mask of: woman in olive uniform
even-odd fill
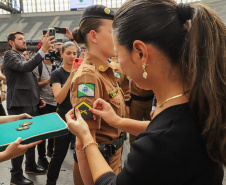
[[[118,57],[113,57],[112,56],[111,61],[112,59],[111,64],[113,68],[115,77],[117,82],[118,82],[120,86],[123,91],[124,95],[124,97],[126,104],[127,105],[131,98],[131,83],[129,77],[123,73],[121,69],[118,61]],[[126,114],[129,113],[129,109],[128,112],[126,109]],[[130,115],[126,116],[127,117]]]
[[[120,172],[121,168],[121,155],[123,139],[121,135],[121,130],[111,127],[103,120],[99,118],[94,121],[92,113],[88,109],[92,107],[95,100],[102,98],[110,103],[118,115],[122,117],[124,116],[125,108],[123,94],[121,88],[119,87],[114,74],[112,66],[108,63],[107,59],[115,55],[113,47],[112,34],[111,32],[114,15],[113,11],[101,5],[95,5],[86,8],[82,15],[79,28],[78,28],[73,31],[73,35],[76,42],[81,43],[85,43],[88,51],[87,51],[83,62],[74,76],[71,85],[71,102],[73,107],[78,107],[83,117],[87,122],[95,140],[98,144],[100,150],[108,163],[116,174]],[[82,151],[82,144],[79,146],[79,140],[76,140],[76,152],[80,171],[84,184],[91,184],[93,183],[90,172],[87,168],[88,165],[84,163],[86,157]],[[77,164],[75,161],[74,168],[74,179],[76,184],[78,172]]]
[[[113,68],[115,77],[117,82],[118,82],[124,94],[125,106],[126,104],[125,111],[125,118],[129,118],[130,111],[131,89],[131,83],[129,77],[123,73],[121,69],[118,61],[118,57],[112,57],[111,60],[111,64]],[[127,133],[125,132],[123,132],[123,137],[125,141],[127,138]]]

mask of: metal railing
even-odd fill
[[[29,13],[48,12],[69,11],[70,11],[70,0],[22,0],[22,13]],[[125,1],[126,3],[126,0],[93,0],[94,5],[95,4],[99,4],[104,5],[110,8],[120,8]],[[193,2],[200,1],[202,0],[174,0],[178,3],[188,3]],[[0,0],[0,4],[2,1],[2,3],[7,4],[8,2],[12,2],[12,0]],[[7,11],[0,9],[0,14],[6,14],[7,12]],[[20,0],[14,0],[14,2],[18,1]]]

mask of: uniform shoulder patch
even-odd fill
[[[115,78],[120,79],[121,75],[121,73],[117,72],[114,73]]]
[[[91,108],[92,108],[87,102],[83,101],[76,106],[80,111],[81,115],[83,118],[85,120],[93,118],[93,113],[88,110]],[[75,111],[75,109],[73,110]],[[75,112],[74,113],[75,116]]]
[[[78,84],[78,91],[77,96],[78,98],[83,97],[94,97],[95,95],[95,84],[89,83],[86,83],[82,84]]]

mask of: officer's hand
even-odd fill
[[[65,116],[69,130],[75,135],[83,141],[86,137],[92,137],[88,126],[87,124],[82,117],[78,108],[76,108],[75,111],[76,116],[75,114],[74,116],[74,109],[71,109]]]
[[[115,112],[109,103],[100,98],[98,98],[94,103],[92,108],[90,110],[94,115],[94,120],[96,120],[96,117],[99,116],[103,119],[105,120],[105,122],[114,127],[114,125],[119,121],[117,120],[121,118],[115,113]]]
[[[47,53],[50,48],[53,47],[53,43],[55,42],[54,36],[49,37],[49,32],[47,32],[44,36],[43,34],[41,41],[42,39],[42,45],[41,50],[45,53]]]
[[[39,145],[42,141],[33,142],[33,143],[23,145],[19,144],[22,142],[22,138],[20,136],[19,138],[8,146],[4,152],[4,160],[8,160],[22,155],[28,150],[26,149],[36,146],[38,143]]]

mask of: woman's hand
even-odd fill
[[[9,145],[3,153],[3,157],[4,156],[2,160],[0,159],[2,161],[8,160],[22,155],[28,150],[26,149],[36,146],[38,144],[39,144],[43,141],[38,141],[28,144],[24,144],[26,145],[19,144],[22,142],[22,138],[20,136],[18,139]]]
[[[26,113],[22,113],[24,114],[19,114],[18,116],[18,120],[25,119],[31,119],[32,117],[32,116]]]
[[[98,98],[94,103],[92,108],[90,110],[94,115],[94,120],[96,120],[96,116],[100,116],[103,119],[110,125],[112,126],[116,125],[118,121],[120,118],[115,112],[109,103],[100,98]]]
[[[88,126],[87,124],[82,117],[78,108],[76,108],[75,111],[75,116],[74,113],[74,109],[72,109],[66,114],[65,119],[66,117],[68,127],[71,132],[83,141],[87,138],[85,137],[92,137]],[[76,119],[75,117],[76,115]]]

